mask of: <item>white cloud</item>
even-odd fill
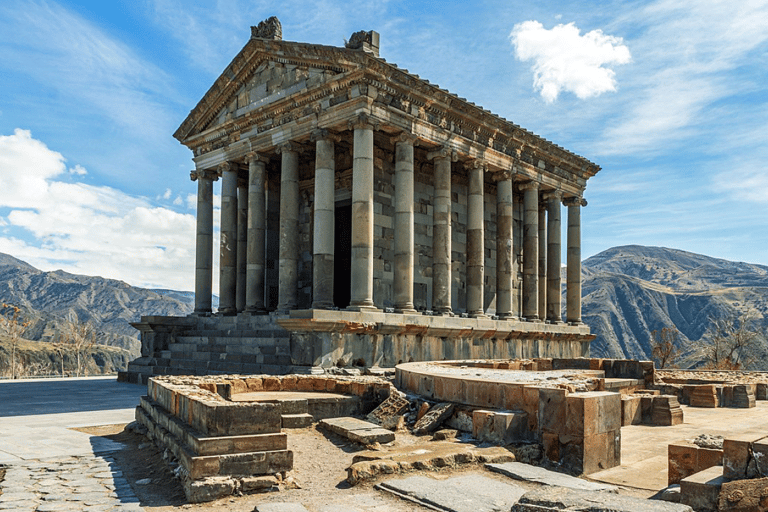
[[[165,201],[166,200],[170,199],[172,192],[170,188],[167,188],[163,194],[162,197]]]
[[[510,38],[515,48],[515,56],[522,61],[533,61],[534,87],[548,103],[555,101],[561,91],[572,92],[580,99],[587,99],[616,89],[615,72],[606,65],[628,63],[632,59],[629,50],[623,43],[622,39],[605,34],[600,30],[594,30],[582,35],[574,23],[560,24],[550,29],[545,29],[543,25],[537,21],[527,21],[514,26]]]
[[[0,236],[0,251],[9,253],[43,269],[62,268],[70,272],[121,279],[135,285],[190,289],[194,272],[195,216],[152,205],[144,199],[131,196],[113,188],[56,180],[66,175],[65,157],[33,138],[29,131],[17,129],[12,136],[0,136],[0,206],[12,209],[7,216],[0,219],[14,230],[14,236]]]
[[[69,169],[69,173],[75,175],[82,176],[87,175],[87,170],[79,164],[74,167]]]

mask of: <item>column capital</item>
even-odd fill
[[[199,179],[208,179],[214,181],[218,181],[218,175],[216,171],[201,169],[197,169],[190,171],[190,178],[192,181],[196,181]]]
[[[244,162],[249,165],[252,163],[261,162],[266,164],[270,160],[265,156],[256,152],[250,152],[245,155]]]
[[[472,159],[464,162],[464,166],[465,170],[470,171],[476,169],[482,169],[483,171],[487,171],[488,167],[484,160],[478,159]]]
[[[390,138],[390,142],[393,144],[401,143],[405,143],[410,145],[414,145],[419,140],[417,136],[407,132],[402,132],[398,135]]]
[[[494,182],[507,181],[512,179],[512,170],[503,170],[501,171],[497,171],[492,174],[492,179]]]
[[[568,207],[574,206],[578,206],[583,207],[588,205],[587,201],[580,196],[570,196],[563,199],[563,204]]]
[[[535,181],[528,181],[520,183],[518,185],[519,190],[523,191],[530,190],[538,190],[539,188],[539,183]]]
[[[427,153],[427,159],[431,160],[441,158],[449,158],[453,162],[458,162],[458,152],[446,145],[434,151]]]
[[[231,162],[227,161],[228,162],[223,162],[217,166],[217,173],[221,175],[225,172],[234,171],[238,170],[236,168]]]
[[[305,146],[294,141],[289,141],[280,144],[276,147],[276,151],[279,155],[285,152],[290,152],[301,153],[305,152],[307,148]]]
[[[348,121],[348,126],[350,130],[359,129],[371,129],[376,131],[380,129],[380,123],[374,119],[366,113],[359,113],[352,119]]]
[[[550,190],[543,192],[542,197],[542,198],[547,201],[552,200],[558,201],[558,202],[562,200],[563,192],[559,190]]]
[[[326,129],[316,129],[311,132],[310,137],[311,142],[316,142],[319,140],[329,140],[333,142],[338,142],[342,139],[338,135],[333,133]]]

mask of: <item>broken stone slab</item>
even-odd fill
[[[718,498],[717,509],[720,512],[762,512],[768,510],[768,478],[760,478],[756,479],[740,480],[729,482],[723,482],[720,494]]]
[[[694,512],[690,506],[663,501],[649,500],[628,496],[610,493],[570,489],[559,487],[547,486],[525,493],[511,509],[511,512],[660,512]]]
[[[437,429],[453,412],[454,408],[454,404],[449,402],[442,402],[430,408],[428,412],[414,425],[414,434],[419,435],[429,433]]]
[[[355,418],[347,417],[329,418],[320,421],[319,426],[354,441],[362,444],[383,443],[388,443],[395,440],[395,435],[394,433],[375,424]]]
[[[448,441],[435,441],[419,446],[387,447],[381,450],[375,450],[359,452],[354,455],[352,464],[347,470],[347,481],[352,485],[375,479],[382,475],[404,473],[412,471],[422,471],[439,470],[443,468],[456,468],[466,466],[470,464],[503,463],[515,460],[515,455],[506,448],[496,446],[484,447],[477,447],[471,444]]]
[[[304,506],[298,503],[268,503],[264,504],[257,505],[254,512],[309,512]]]
[[[718,508],[718,497],[724,480],[721,466],[714,466],[686,477],[680,481],[681,498],[680,502],[691,507],[698,512],[716,512]]]
[[[668,485],[680,483],[681,480],[689,476],[714,466],[722,466],[723,460],[723,450],[702,447],[688,440],[682,440],[668,444]],[[720,470],[722,474],[722,467]],[[708,443],[712,442],[707,440]]]
[[[724,439],[723,447],[723,463],[724,469],[723,473],[726,478],[731,480],[756,477],[768,474],[768,438],[758,434],[743,434]]]
[[[508,462],[500,464],[486,464],[485,467],[490,470],[504,475],[517,480],[567,488],[572,489],[592,491],[603,491],[615,493],[618,492],[618,488],[612,485],[589,481],[564,474],[548,470],[544,468],[518,462]]]
[[[431,509],[443,510],[447,512],[507,512],[518,499],[524,494],[525,490],[517,485],[500,481],[478,474],[469,474],[438,480],[422,476],[414,476],[397,480],[389,480],[376,485],[377,489],[392,493],[400,497]]]
[[[378,424],[385,428],[396,427],[401,417],[409,410],[410,404],[409,400],[403,395],[399,393],[391,393],[388,398],[373,410],[366,418],[369,422]]]

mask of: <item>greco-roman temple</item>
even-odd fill
[[[173,135],[193,152],[195,165],[190,178],[197,184],[197,233],[194,313],[185,317],[149,316],[134,324],[142,333],[142,356],[129,365],[129,379],[141,381],[158,374],[256,373],[307,373],[334,366],[389,367],[408,361],[588,356],[592,336],[581,321],[580,216],[586,182],[600,167],[379,57],[379,33],[357,31],[343,47],[284,41],[279,21],[273,17],[252,28],[251,38]],[[213,248],[214,182],[221,183],[220,246]],[[213,272],[219,273],[219,309],[212,310]],[[213,249],[220,251],[219,268],[213,265]],[[561,237],[562,223],[567,222],[566,241]],[[561,272],[562,251],[568,267]]]

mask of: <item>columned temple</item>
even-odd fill
[[[523,357],[572,357],[588,355],[590,329],[581,322],[581,210],[586,182],[600,167],[381,58],[377,32],[355,32],[343,48],[283,41],[279,21],[273,17],[252,28],[251,38],[173,135],[193,152],[195,165],[190,178],[198,184],[195,311],[188,317],[145,317],[136,325],[142,332],[142,357],[130,366],[136,374],[179,373],[296,372],[336,365],[389,366],[410,360]],[[220,182],[220,245],[214,248],[214,183]],[[214,273],[218,273],[218,308],[212,308]],[[218,269],[214,266],[213,250],[220,252]]]

